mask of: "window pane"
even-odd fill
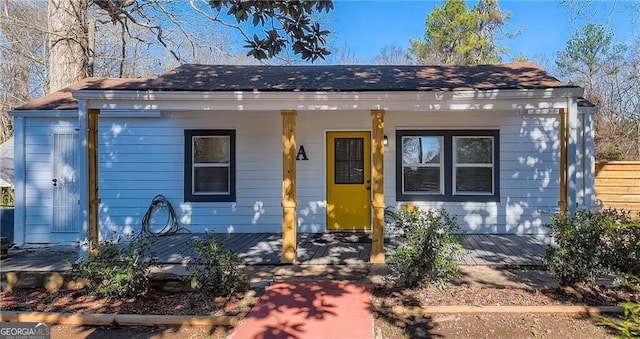
[[[196,167],[194,170],[194,193],[229,193],[229,167]]]
[[[403,167],[404,188],[404,192],[416,192],[439,193],[441,192],[440,175],[440,167]]]
[[[456,155],[457,163],[492,163],[492,137],[456,137]]]
[[[335,160],[342,161],[363,161],[363,138],[335,138]]]
[[[362,167],[362,162],[358,163],[348,162],[340,162],[336,161],[335,166],[335,184],[360,184],[364,183],[364,170]]]
[[[492,193],[493,181],[493,172],[491,167],[468,167],[460,168],[460,167],[456,169],[456,192],[469,192]]]
[[[364,139],[360,138],[336,138],[334,144],[334,149],[335,157],[334,161],[335,167],[335,184],[360,184],[364,183]]]
[[[193,154],[193,159],[194,163],[229,163],[230,155],[230,138],[227,136],[207,136],[205,137],[194,137],[193,140],[194,145]]]
[[[436,164],[440,163],[441,143],[441,137],[434,136],[432,137],[423,137],[414,136],[410,137],[402,137],[402,159],[404,165],[421,164]]]

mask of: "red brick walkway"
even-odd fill
[[[371,294],[369,285],[347,282],[327,282],[292,281],[276,283],[269,287],[251,311],[237,328],[234,338],[239,339],[296,338],[325,338],[358,339],[373,338],[373,319],[371,309]]]

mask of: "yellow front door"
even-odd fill
[[[327,226],[329,230],[360,231],[371,229],[371,197],[370,193],[371,185],[371,139],[370,132],[327,132]]]

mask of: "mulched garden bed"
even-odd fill
[[[98,298],[86,295],[83,291],[75,290],[63,290],[51,292],[41,289],[17,289],[10,292],[0,293],[0,309],[7,311],[38,312],[80,312],[130,314],[186,315],[209,315],[244,316],[256,302],[258,297],[252,292],[238,293],[228,297],[210,297],[198,292],[180,292],[176,293],[160,292],[149,292],[134,298],[118,299]]]
[[[599,285],[579,284],[573,287],[544,287],[539,289],[503,288],[449,284],[443,287],[429,286],[414,290],[390,289],[380,287],[373,291],[378,304],[388,306],[400,305],[409,306],[446,305],[495,306],[534,306],[557,305],[587,305],[594,306],[615,305],[625,301],[640,301],[640,291],[633,291],[622,287],[616,288]]]

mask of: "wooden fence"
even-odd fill
[[[611,162],[596,162],[596,174],[595,185],[596,199],[602,201],[603,207],[618,208],[629,210],[640,211],[640,161],[613,161]]]

